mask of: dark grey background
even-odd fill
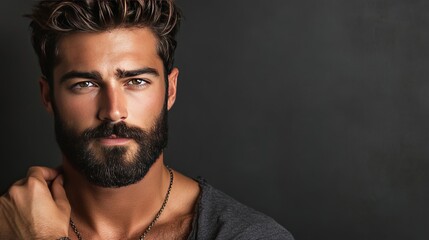
[[[425,183],[429,181],[429,81],[429,2],[425,0],[312,0],[296,1],[274,0],[242,0],[222,1],[178,0],[185,15],[175,62],[181,70],[177,102],[170,115],[171,139],[166,155],[168,164],[190,176],[203,176],[212,184],[242,202],[271,216],[291,231],[297,239],[428,239],[429,227],[429,193]],[[53,138],[52,121],[42,108],[38,93],[38,68],[29,40],[28,21],[20,16],[29,11],[32,0],[3,3],[0,12],[1,45],[1,116],[2,135],[0,173],[2,190],[17,179],[23,177],[29,165],[55,166],[60,163],[60,156]]]

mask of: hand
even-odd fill
[[[9,190],[4,196],[0,197],[0,239],[25,239],[50,240],[57,239],[64,236],[68,236],[69,223],[71,208],[63,187],[63,178],[58,171],[50,168],[42,167],[31,167],[28,171],[26,178],[20,180],[11,186]]]

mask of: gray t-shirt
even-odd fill
[[[231,239],[254,240],[258,239],[271,240],[294,240],[293,236],[282,226],[273,219],[262,213],[240,203],[224,193],[212,187],[203,178],[197,178],[201,191],[198,202],[196,206],[196,216],[193,221],[192,230],[187,240],[227,240]]]

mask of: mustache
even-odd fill
[[[112,135],[114,135],[120,138],[131,138],[137,141],[142,141],[148,134],[147,132],[137,127],[131,127],[127,126],[125,122],[121,122],[114,124],[109,123],[111,122],[104,122],[98,126],[94,128],[85,130],[81,136],[86,140],[97,138],[106,138]]]

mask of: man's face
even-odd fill
[[[67,161],[71,162],[80,171],[93,183],[105,187],[120,187],[134,183],[142,179],[153,162],[158,158],[166,144],[167,136],[167,111],[174,104],[178,71],[174,69],[168,77],[169,85],[167,94],[162,61],[156,51],[157,41],[152,32],[145,28],[135,28],[127,29],[119,28],[107,32],[95,33],[77,33],[66,36],[61,39],[58,46],[58,65],[54,68],[53,100],[49,94],[49,87],[46,82],[41,81],[42,96],[48,111],[54,112],[57,140]]]

